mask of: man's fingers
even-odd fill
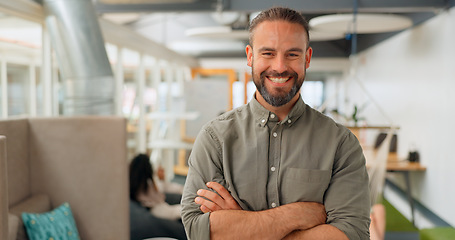
[[[212,212],[212,210],[208,208],[204,205],[202,205],[201,204],[200,209],[203,213]]]
[[[228,200],[233,199],[229,192],[220,184],[216,182],[209,182],[205,185],[210,188],[216,191],[223,199]]]
[[[222,209],[241,210],[241,208],[236,201],[226,189],[220,184],[216,182],[209,182],[205,185],[210,188],[214,190],[220,195],[223,200],[223,201],[216,202]]]
[[[201,189],[197,191],[197,193],[198,195],[207,199],[219,205],[221,204],[223,200],[218,194],[208,190],[202,189]]]
[[[201,211],[206,212],[211,212],[216,211],[221,209],[218,205],[212,202],[201,197],[196,197],[195,199],[195,203],[201,205]]]

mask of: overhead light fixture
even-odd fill
[[[212,18],[218,23],[224,25],[230,25],[237,21],[240,17],[240,13],[238,12],[232,12],[222,11],[224,12],[219,11],[221,12],[216,12],[211,14]]]
[[[215,27],[204,27],[187,29],[185,32],[185,35],[191,37],[217,38],[222,39],[249,40],[249,32],[246,30],[234,30],[230,27],[226,26],[217,26]],[[341,39],[345,38],[345,34],[341,32],[328,32],[322,31],[310,30],[309,35],[310,33],[310,38],[311,42],[322,41],[327,41]]]
[[[100,0],[98,1],[104,4],[159,4],[178,3],[192,3],[196,1],[197,0]]]
[[[248,35],[248,31],[244,30],[233,30],[231,27],[227,26],[216,26],[214,27],[203,27],[187,29],[185,32],[185,36],[198,37],[216,38],[231,39],[244,40],[248,39],[249,33]]]
[[[195,55],[199,55],[205,53],[225,53],[223,54],[230,53],[244,53],[245,49],[244,43],[240,42],[226,40],[214,41],[201,41],[176,41],[172,42],[167,45],[170,49],[183,54]]]
[[[331,31],[319,31],[311,29],[310,28],[309,34],[310,38],[310,42],[324,41],[328,41],[341,39],[345,38],[345,34],[343,32]]]
[[[410,27],[414,24],[410,18],[404,16],[389,14],[373,14],[357,13],[357,20],[356,33],[363,34],[389,32],[399,31]],[[353,22],[354,14],[333,14],[331,15],[326,15],[312,18],[309,22],[310,27],[316,31],[325,32],[330,32],[351,33],[353,30]]]
[[[139,19],[141,15],[140,13],[109,13],[107,14],[103,14],[102,16],[103,18],[108,20],[117,24],[124,24],[135,21]]]

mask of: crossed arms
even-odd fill
[[[182,220],[189,237],[194,240],[203,240],[223,238],[238,239],[338,239],[364,240],[369,238],[368,230],[369,216],[368,177],[361,148],[352,134],[345,135],[334,157],[333,166],[326,181],[330,181],[326,187],[324,182],[307,182],[301,179],[297,182],[306,186],[288,185],[283,190],[288,198],[283,201],[281,206],[266,210],[259,210],[268,208],[264,187],[264,177],[253,171],[242,171],[242,165],[233,170],[230,162],[225,162],[224,158],[235,158],[233,150],[225,150],[220,153],[221,144],[214,136],[215,132],[203,131],[197,139],[188,163],[190,168],[188,174],[182,199]],[[316,169],[313,173],[320,177],[323,172]],[[290,199],[293,190],[299,192]],[[254,170],[264,166],[253,166]],[[226,151],[228,156],[221,156]],[[209,190],[200,189],[213,189],[216,193]],[[233,173],[237,174],[234,179]],[[237,181],[236,185],[233,179]]]
[[[202,212],[206,213],[210,212],[210,238],[213,239],[348,239],[344,233],[335,227],[325,224],[326,218],[326,213],[323,205],[315,202],[298,202],[263,211],[246,211],[242,210],[235,200],[223,186],[215,182],[208,182],[207,187],[216,191],[217,193],[203,189],[197,190],[198,197],[195,198],[195,203],[199,204]]]

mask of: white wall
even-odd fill
[[[420,152],[421,162],[428,170],[424,173],[412,173],[411,178],[411,183],[413,187],[413,196],[431,210],[453,226],[455,226],[455,188],[453,184],[455,180],[455,126],[454,122],[455,115],[455,7],[410,30],[401,33],[360,54],[359,58],[358,77],[394,123],[400,126],[399,135],[399,155],[405,157],[411,145],[415,145]],[[366,116],[369,124],[385,124],[389,123],[371,103],[362,115]],[[349,92],[352,101],[361,103],[369,100],[351,81]],[[404,182],[397,178],[397,183],[402,187]]]

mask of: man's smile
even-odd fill
[[[283,83],[287,82],[290,78],[291,77],[268,77],[269,81],[270,80],[274,83]]]

